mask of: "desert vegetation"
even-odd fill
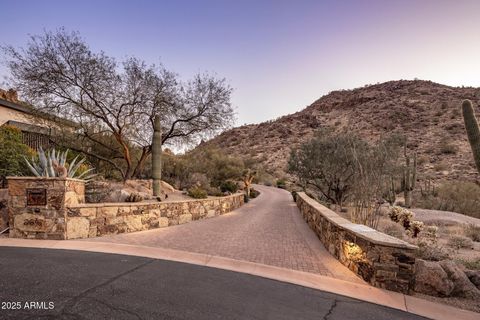
[[[289,172],[298,178],[298,184],[305,190],[310,190],[315,193],[318,200],[337,205],[340,209],[346,204],[352,205],[354,209],[350,211],[352,221],[375,227],[378,222],[378,213],[381,202],[376,201],[386,194],[399,173],[400,168],[397,163],[401,142],[401,137],[393,136],[383,139],[374,144],[370,144],[354,134],[346,132],[336,133],[328,128],[319,131],[314,138],[297,149],[292,150],[289,162]]]
[[[120,63],[105,53],[92,51],[79,34],[61,29],[32,37],[26,48],[3,47],[12,79],[12,85],[20,90],[21,95],[38,113],[54,115],[53,122],[59,117],[72,121],[77,127],[55,126],[54,142],[60,146],[65,146],[88,155],[90,161],[100,170],[104,169],[113,176],[124,180],[141,177],[152,152],[152,138],[155,116],[161,117],[162,145],[192,145],[230,126],[233,120],[233,110],[230,103],[231,89],[225,80],[205,73],[198,74],[188,81],[181,81],[178,75],[162,66],[148,65],[140,59],[132,57]]]
[[[465,302],[458,302],[458,297],[473,301],[468,308],[479,310],[480,306],[475,301],[480,295],[478,279],[480,262],[480,187],[477,181],[451,180],[437,180],[417,169],[427,161],[424,157],[419,157],[416,148],[403,136],[392,136],[374,141],[365,140],[352,131],[337,131],[330,128],[318,130],[311,140],[292,150],[288,165],[288,172],[294,176],[295,185],[292,195],[295,201],[296,189],[305,191],[353,222],[366,225],[417,246],[417,259],[416,288],[417,292],[434,296],[453,297],[448,303],[465,306]],[[462,106],[466,131],[473,155],[468,156],[476,161],[480,147],[480,133],[471,101],[466,100]],[[439,142],[437,155],[455,155],[459,150],[454,140],[441,138]],[[450,170],[445,162],[443,170]]]

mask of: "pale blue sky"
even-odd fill
[[[351,88],[390,80],[419,78],[456,86],[480,86],[480,1],[454,0],[312,1],[193,1],[48,1],[0,1],[0,44],[25,45],[29,34],[36,34],[61,27],[79,32],[94,50],[101,50],[119,59],[133,55],[152,63],[160,62],[186,79],[197,72],[210,71],[226,78],[234,88],[233,103],[237,108],[237,124],[255,123],[298,111],[331,90]],[[2,80],[7,74],[6,69],[0,65],[0,76]]]

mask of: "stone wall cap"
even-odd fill
[[[243,193],[236,193],[231,195],[219,197],[211,197],[203,199],[191,199],[172,201],[161,201],[151,200],[139,202],[114,202],[92,203],[88,203],[78,204],[67,206],[72,209],[79,208],[94,208],[113,207],[144,206],[152,205],[171,204],[178,204],[187,203],[208,201],[219,200],[223,200],[227,199],[242,196],[243,198]]]
[[[328,208],[322,205],[307,195],[303,192],[298,192],[297,195],[299,197],[309,205],[319,212],[323,217],[338,227],[351,232],[353,234],[363,239],[371,242],[375,244],[391,247],[413,250],[418,248],[418,247],[407,242],[389,235],[383,233],[364,225],[354,223],[340,216],[336,213]]]
[[[81,179],[73,178],[50,177],[44,177],[26,176],[9,176],[5,178],[8,180],[38,180],[57,181],[73,181],[85,183],[86,181]]]

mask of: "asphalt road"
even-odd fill
[[[390,319],[425,319],[415,315],[333,294],[244,274],[182,263],[121,255],[62,250],[0,247],[0,319],[276,319]]]

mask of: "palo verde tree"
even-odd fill
[[[155,116],[159,115],[162,120],[162,144],[190,144],[195,143],[230,126],[233,121],[233,110],[230,100],[232,90],[225,80],[208,74],[196,74],[191,81],[181,82],[177,75],[161,66],[149,65],[136,58],[129,58],[121,63],[101,52],[93,52],[77,32],[69,32],[62,29],[55,32],[46,32],[41,35],[31,37],[25,48],[4,47],[6,62],[11,74],[12,85],[17,88],[25,99],[40,112],[45,112],[74,122],[79,126],[73,135],[71,128],[62,133],[57,132],[58,144],[66,143],[68,147],[108,164],[121,174],[123,180],[138,176],[143,170],[147,159],[152,152],[152,138]]]

